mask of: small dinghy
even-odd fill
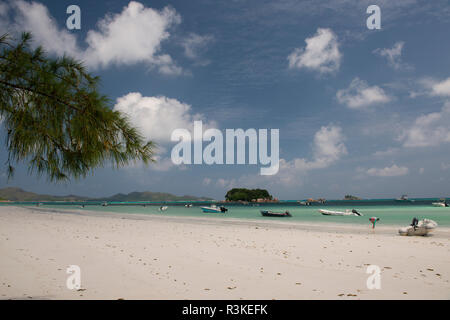
[[[262,210],[260,211],[262,215],[262,216],[271,217],[292,217],[292,215],[288,212],[290,211],[280,212],[275,212],[266,210]]]
[[[357,211],[358,210],[352,209],[351,211],[347,209],[346,211],[336,211],[321,209],[319,209],[319,212],[323,214],[322,215],[341,216],[362,216],[362,214]]]
[[[167,210],[169,208],[166,206],[162,206],[159,208],[159,212],[160,210],[162,212]]]
[[[410,226],[402,228],[399,229],[399,234],[403,236],[425,236],[429,233],[433,231],[438,225],[435,221],[428,219],[424,219],[419,221],[417,218],[414,218]]]
[[[445,201],[441,202],[436,202],[432,203],[433,206],[438,207],[449,207],[449,204]]]
[[[204,213],[224,213],[229,210],[222,206],[218,207],[216,205],[212,205],[209,207],[201,207],[201,208]]]

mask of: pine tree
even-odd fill
[[[117,168],[134,161],[142,161],[146,164],[153,161],[155,144],[144,140],[143,136],[132,126],[126,116],[111,109],[109,99],[98,92],[99,78],[89,74],[80,62],[67,56],[56,58],[47,57],[42,47],[31,49],[31,33],[24,33],[19,41],[14,41],[7,35],[0,36],[0,119],[6,138],[6,148],[8,156],[6,165],[10,177],[14,172],[14,165],[20,162],[27,163],[30,173],[47,176],[51,181],[56,181],[84,177],[94,169],[110,162]]]

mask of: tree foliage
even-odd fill
[[[110,162],[116,167],[125,165],[132,161],[142,160],[146,164],[153,160],[155,145],[145,140],[124,115],[110,108],[110,102],[107,97],[100,94],[98,88],[100,78],[91,76],[85,69],[81,63],[67,56],[52,59],[46,55],[41,47],[34,49],[30,47],[31,37],[30,33],[24,33],[19,41],[13,41],[8,35],[0,36],[0,117],[6,134],[7,164],[9,176],[13,175],[15,162],[27,162],[30,173],[44,174],[53,181],[84,177],[95,168]]]
[[[253,189],[237,188],[233,188],[226,193],[225,199],[229,201],[250,201],[258,199],[272,199],[272,197],[267,190],[263,189]]]

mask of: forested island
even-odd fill
[[[262,202],[275,201],[278,199],[274,199],[272,195],[270,195],[268,191],[264,189],[254,189],[238,188],[234,188],[229,190],[225,196],[226,201],[237,201],[258,202]]]

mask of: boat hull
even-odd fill
[[[292,215],[288,212],[280,213],[268,211],[263,211],[263,210],[259,212],[261,212],[262,216],[269,217],[292,217]]]
[[[439,202],[435,203],[432,203],[433,206],[438,207],[446,207],[448,206],[444,203],[440,203]]]
[[[353,216],[355,215],[351,212],[345,212],[335,211],[320,209],[319,211],[322,215],[337,216]]]
[[[434,220],[425,219],[420,221],[419,221],[416,227],[410,226],[402,228],[401,227],[398,231],[401,236],[425,236],[432,232],[437,226],[437,224]]]
[[[219,209],[203,208],[202,207],[202,211],[205,213],[221,213],[221,210]]]
[[[215,208],[213,207],[201,207],[201,208],[204,213],[224,213],[228,210],[227,209],[223,207],[219,207]]]

